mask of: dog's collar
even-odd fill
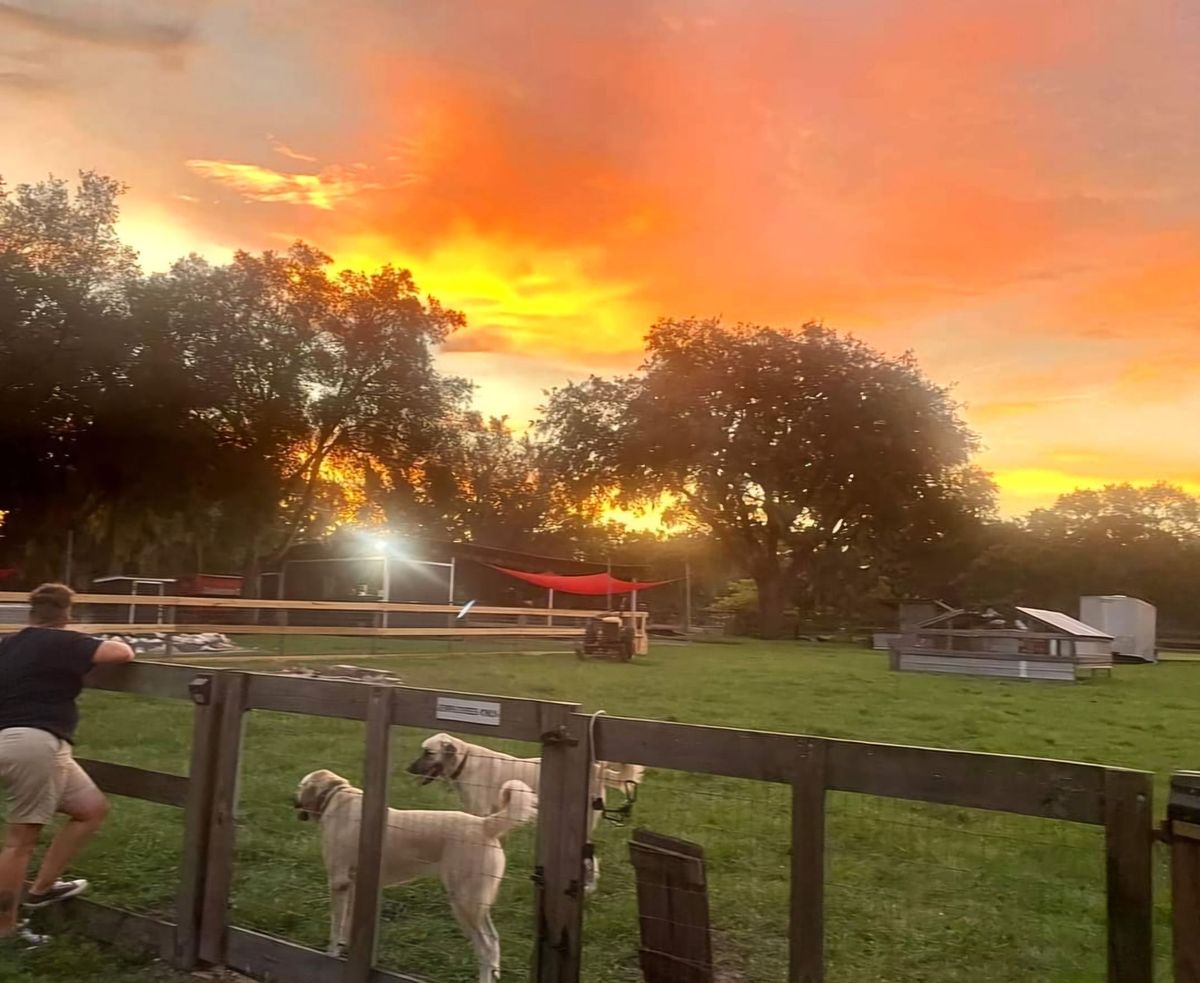
[[[452,781],[457,780],[460,775],[461,774],[470,755],[470,751],[464,753],[460,762],[454,772],[448,776],[449,780]]]
[[[332,799],[335,795],[349,787],[348,783],[332,786],[325,791],[318,800],[315,809],[312,814],[316,815],[318,820],[322,818]]]

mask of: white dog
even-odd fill
[[[498,808],[485,817],[454,811],[389,810],[381,860],[383,886],[399,885],[421,877],[439,877],[447,892],[454,917],[476,951],[479,964],[479,983],[494,983],[500,979],[500,939],[490,916],[507,863],[501,839],[516,826],[530,821],[536,816],[536,795],[527,783],[510,779],[498,789]],[[322,852],[331,894],[331,922],[330,953],[340,956],[347,949],[352,918],[352,888],[355,881],[363,792],[330,770],[317,770],[301,779],[294,804],[302,819],[313,818],[320,822]]]
[[[500,791],[507,782],[517,779],[536,792],[540,782],[540,758],[521,758],[470,743],[442,732],[422,742],[422,752],[407,770],[427,784],[440,778],[449,782],[458,793],[467,812],[481,816],[495,812],[499,807]],[[644,766],[596,762],[593,769],[589,799],[593,804],[588,835],[593,834],[603,814],[606,794],[609,789],[622,791],[630,802],[644,777]],[[595,890],[599,875],[599,863],[589,842],[585,859],[585,888],[589,893]]]

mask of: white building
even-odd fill
[[[1139,599],[1122,595],[1100,595],[1080,597],[1080,620],[1114,637],[1114,654],[1125,661],[1156,662],[1156,607]]]

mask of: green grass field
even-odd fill
[[[888,673],[883,655],[844,647],[746,643],[662,646],[632,664],[582,663],[565,654],[412,653],[374,660],[412,685],[570,701],[609,713],[878,741],[1072,759],[1155,770],[1160,810],[1168,773],[1200,764],[1194,724],[1200,705],[1200,665],[1180,663],[1118,668],[1112,678],[1073,686]],[[1105,978],[1102,833],[1096,828],[840,794],[831,796],[828,824],[827,977],[836,983],[1101,981]],[[635,824],[700,842],[707,851],[716,952],[723,982],[782,980],[786,977],[789,803],[786,788],[653,770],[637,807]],[[357,781],[361,774],[361,724],[255,712],[248,725],[234,897],[234,922],[323,948],[329,912],[314,825],[295,821],[289,802],[296,780],[314,767],[330,767]],[[151,804],[119,799],[109,826],[77,866],[100,900],[147,912],[169,912],[181,834],[178,812]],[[187,706],[95,691],[85,695],[79,754],[177,772],[186,767]],[[440,982],[474,979],[474,960],[450,918],[440,885],[428,881],[386,891],[380,963]],[[588,901],[584,977],[590,983],[637,980],[637,933],[625,829],[605,826],[597,836],[602,865],[600,891]],[[160,983],[171,976],[157,966],[133,965],[82,940],[61,938],[50,949],[0,965],[0,978],[51,983],[78,979],[79,959],[90,967],[87,979]],[[509,840],[509,870],[496,914],[507,980],[525,979],[530,954],[532,829]],[[424,733],[396,730],[391,802],[396,807],[454,808],[450,791],[441,785],[419,788],[402,773]],[[1160,978],[1168,978],[1169,930],[1165,870],[1160,870],[1156,932]],[[339,644],[330,661],[346,661],[366,649]],[[317,655],[325,642],[307,640],[289,651]],[[532,747],[498,745],[530,755]]]

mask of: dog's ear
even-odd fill
[[[321,780],[324,776],[314,774],[309,776],[302,782],[297,791],[297,804],[302,811],[307,814],[315,813],[321,796],[321,790],[325,783]]]
[[[303,780],[299,788],[297,797],[300,808],[307,813],[316,814],[321,802],[332,786],[347,784],[345,779],[328,770],[322,770],[312,773]]]

